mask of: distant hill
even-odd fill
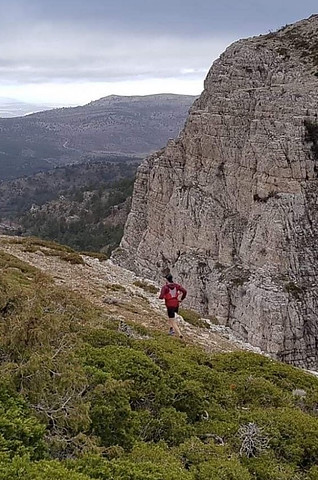
[[[18,101],[10,98],[0,97],[0,118],[10,118],[15,117],[22,116],[33,113],[46,110],[49,108],[54,108],[54,106],[45,105],[37,104],[32,104]]]
[[[109,160],[109,154],[136,156],[143,156],[164,146],[169,138],[175,137],[183,125],[189,109],[196,97],[170,94],[160,94],[158,95],[122,97],[112,95],[79,107],[63,108],[55,109],[29,115],[25,117],[0,119],[0,178],[5,179],[16,178],[70,163],[104,159]]]

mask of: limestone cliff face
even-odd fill
[[[164,268],[168,268],[189,290],[189,304],[205,314],[209,314],[239,333],[245,340],[283,360],[312,368],[318,368],[318,122],[318,14],[272,34],[239,41],[229,47],[213,65],[206,78],[203,92],[192,108],[183,131],[177,139],[169,142],[165,149],[147,158],[139,168],[129,217],[120,249],[116,255],[117,262],[151,278],[159,279]]]

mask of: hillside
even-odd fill
[[[10,179],[33,174],[40,171],[49,170],[56,166],[92,160],[111,160],[112,154],[129,156],[132,160],[136,157],[144,156],[164,146],[168,139],[177,135],[182,127],[188,111],[196,97],[179,95],[162,94],[136,97],[109,96],[83,106],[50,110],[18,118],[0,119],[0,179]]]
[[[129,157],[114,158],[112,161],[102,162],[98,161],[79,164],[68,165],[54,169],[48,172],[42,172],[34,175],[13,180],[4,181],[0,182],[0,217],[8,219],[16,218],[29,211],[32,205],[39,207],[53,200],[57,200],[61,196],[75,196],[82,191],[101,188],[101,186],[107,184],[129,178],[132,178],[135,174],[139,158],[135,162],[131,162]]]
[[[242,344],[230,341],[212,329],[184,324],[185,341],[167,336],[166,320],[155,294],[155,285],[140,279],[112,263],[77,254],[64,247],[35,240],[1,237],[0,266],[0,349],[1,353],[0,426],[0,479],[49,480],[212,480],[317,480],[318,476],[318,380],[313,376],[260,355],[242,350]]]
[[[30,211],[19,218],[20,226],[18,231],[24,235],[34,235],[42,238],[60,242],[80,251],[92,251],[109,253],[119,245],[130,208],[134,176],[126,179],[104,183],[100,181],[93,183],[88,187],[74,190],[70,193],[61,196],[57,199],[46,203],[39,207],[33,206]]]
[[[48,172],[42,172],[35,175],[0,183],[0,232],[5,233],[25,235],[32,235],[61,242],[81,251],[90,250],[108,252],[119,244],[130,207],[130,201],[137,163],[132,161],[126,157],[121,157],[112,162],[93,162],[65,166],[56,168]]]

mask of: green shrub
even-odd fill
[[[308,470],[308,477],[307,475],[306,480],[318,480],[318,466],[314,466]]]
[[[89,329],[89,331],[83,335],[83,339],[93,347],[100,348],[109,345],[116,345],[131,346],[132,344],[131,339],[126,335],[116,330],[113,330],[109,328],[96,328],[96,330]],[[117,324],[114,325],[117,326]]]
[[[267,453],[258,458],[252,458],[246,461],[245,465],[249,470],[252,475],[259,480],[294,480],[298,478],[301,478],[300,473],[296,470],[294,466],[271,457],[273,456]]]
[[[61,252],[73,253],[75,251],[68,246],[60,244],[50,240],[46,240],[35,237],[22,237],[18,238],[13,238],[8,240],[9,243],[18,244],[24,245],[26,249],[31,249],[27,251],[34,251],[39,250],[43,247],[48,249],[55,250]]]
[[[119,456],[111,461],[108,461],[100,457],[92,456],[82,458],[75,466],[76,470],[85,474],[92,478],[106,480],[194,480],[191,473],[183,469],[182,464],[163,443],[157,445],[142,443],[138,443],[129,454]]]
[[[81,255],[75,252],[70,253],[62,251],[50,250],[45,250],[41,249],[42,253],[47,256],[54,256],[59,257],[59,258],[72,264],[79,264],[84,265],[85,263]]]
[[[182,468],[174,465],[168,466],[163,466],[147,461],[140,463],[126,459],[121,459],[117,460],[114,460],[108,463],[103,462],[101,465],[91,464],[89,468],[83,466],[83,472],[89,471],[90,477],[102,480],[184,480],[193,480],[193,477],[188,472],[182,471]]]
[[[45,445],[44,438],[45,426],[39,423],[37,419],[32,415],[30,410],[23,399],[12,391],[8,390],[4,385],[0,385],[0,452],[5,453],[13,457],[15,455],[27,455],[33,459],[39,459],[46,455],[47,450]]]
[[[115,292],[118,291],[118,292],[122,292],[126,290],[122,285],[118,284],[106,284],[105,287],[107,289]]]
[[[191,466],[200,465],[201,463],[211,461],[217,459],[227,459],[230,454],[230,450],[227,445],[222,445],[216,444],[212,438],[205,443],[193,436],[185,442],[175,449],[176,454],[181,458],[184,465],[188,470]]]
[[[79,252],[81,256],[82,255],[87,256],[98,259],[100,262],[105,261],[108,259],[109,259],[109,255],[105,253],[100,252],[82,251],[83,252]]]
[[[172,407],[167,407],[160,410],[157,419],[154,419],[151,438],[147,437],[149,441],[153,440],[157,441],[164,440],[169,446],[178,445],[183,442],[188,438],[193,435],[194,431],[187,421],[187,415],[179,411]]]
[[[220,323],[218,319],[215,315],[207,315],[206,318],[214,325],[219,325]]]
[[[316,390],[318,385],[318,380],[312,375],[307,373],[302,370],[283,363],[275,361],[262,355],[242,351],[225,354],[213,355],[212,358],[213,369],[219,372],[231,374],[233,382],[240,373],[252,375],[256,377],[261,377],[267,379],[275,385],[291,393],[294,389],[299,388],[307,391]]]
[[[174,407],[181,411],[186,413],[189,419],[193,422],[198,419],[201,414],[209,407],[209,397],[201,382],[190,379],[191,380],[184,380],[179,384],[178,389],[178,394],[173,402]]]
[[[278,460],[298,466],[301,468],[308,468],[314,465],[318,464],[318,418],[315,418],[297,409],[287,408],[275,408],[267,411],[259,410],[250,414],[246,414],[246,418],[253,419],[259,426],[263,427],[265,433],[270,439],[270,447]]]
[[[149,293],[156,294],[158,293],[158,288],[153,285],[142,281],[138,280],[133,283],[133,284],[138,287],[143,289],[144,290]]]
[[[102,445],[108,447],[114,445],[118,445],[127,449],[131,448],[138,432],[138,426],[137,414],[131,410],[129,390],[127,382],[118,381],[118,380],[109,379],[104,381],[103,384],[98,384],[90,394],[89,399],[91,403],[90,415],[92,423],[92,433],[100,438]]]
[[[14,270],[20,271],[24,276],[24,280],[26,277],[30,277],[33,279],[38,276],[39,270],[32,266],[22,261],[16,257],[7,253],[3,251],[0,251],[0,268],[4,273],[8,270],[12,272]]]
[[[31,462],[26,455],[22,457],[14,457],[12,461],[5,457],[0,458],[0,480],[16,480],[20,479],[27,480],[44,480],[42,479],[51,480],[90,480],[91,477],[89,477],[83,474],[71,471],[65,467],[58,461],[42,461],[35,463]]]
[[[241,375],[236,377],[235,382],[235,392],[237,396],[237,401],[240,406],[258,406],[266,408],[267,407],[281,407],[289,405],[292,406],[292,397],[285,392],[280,388],[272,384],[269,380],[251,375]]]
[[[234,457],[224,460],[220,460],[216,459],[212,461],[203,462],[199,466],[195,467],[195,476],[196,480],[251,480],[252,478],[249,472],[245,467],[241,465],[238,459]]]
[[[71,248],[67,246],[61,245],[52,241],[43,240],[33,237],[28,237],[26,238],[22,238],[10,240],[10,243],[14,243],[23,245],[26,252],[34,253],[38,251],[42,252],[45,256],[56,256],[72,264],[85,264],[81,256]]]
[[[201,317],[198,313],[194,311],[189,309],[185,309],[181,308],[179,311],[180,314],[187,323],[189,323],[194,326],[201,328],[209,328],[209,324],[203,319]]]

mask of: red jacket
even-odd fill
[[[174,283],[168,283],[162,287],[160,294],[159,299],[164,299],[167,307],[178,307],[179,305],[179,301],[182,300],[186,297],[187,293],[187,292],[181,285]],[[180,300],[179,299],[179,294],[182,293],[182,296]]]

